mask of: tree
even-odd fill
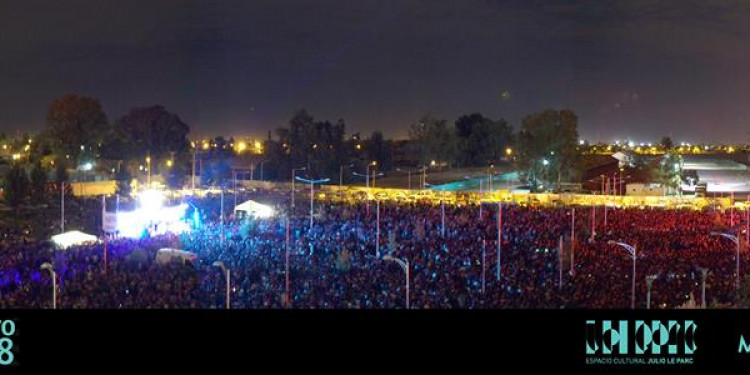
[[[667,152],[658,164],[658,166],[654,172],[654,178],[665,187],[665,194],[672,194],[678,190],[682,180],[681,175],[681,163],[680,156]]]
[[[160,158],[171,152],[178,152],[187,150],[188,146],[187,134],[189,133],[189,126],[182,121],[178,116],[166,110],[163,106],[157,105],[135,108],[118,120],[116,125],[117,129],[127,136],[132,143],[133,149],[137,157],[144,156],[149,153],[154,160]]]
[[[111,127],[106,136],[101,149],[101,155],[104,159],[125,161],[127,160],[140,159],[143,155],[139,155],[132,140],[122,127]]]
[[[445,119],[438,120],[430,116],[423,116],[417,124],[412,124],[409,133],[410,137],[418,146],[421,164],[429,164],[431,161],[446,162],[450,165],[454,160],[456,152],[456,138],[453,129],[449,128]]]
[[[171,189],[182,189],[184,186],[186,175],[187,168],[183,163],[175,162],[173,161],[171,166],[168,166],[162,170],[163,178],[167,186]]]
[[[374,131],[366,143],[366,149],[369,160],[377,161],[378,169],[384,171],[390,170],[391,166],[391,147],[389,143],[385,141],[382,132],[378,131]]]
[[[478,113],[469,115],[465,115],[456,120],[455,124],[457,140],[457,162],[465,166],[484,166],[499,161],[503,154],[505,148],[511,145],[513,141],[513,128],[504,120],[493,120]]]
[[[308,175],[315,178],[332,177],[339,175],[339,166],[349,160],[344,140],[345,132],[345,122],[340,119],[334,124],[328,121],[315,121],[313,117],[304,110],[296,111],[290,122],[288,128],[279,128],[276,132],[279,138],[279,142],[267,141],[266,151],[269,156],[268,169],[275,171],[276,178],[283,180],[290,177],[292,168],[306,167]]]
[[[59,98],[53,101],[48,109],[46,122],[51,134],[57,145],[58,156],[70,155],[72,159],[78,161],[83,154],[89,157],[97,152],[108,127],[107,118],[98,99],[70,94]]]
[[[575,172],[576,161],[577,157],[576,146],[578,136],[577,131],[577,117],[573,111],[548,109],[542,112],[528,115],[523,118],[517,141],[519,167],[525,171],[525,177],[534,190],[541,184],[549,186],[553,184],[559,185],[562,178],[570,178]]]
[[[63,184],[69,181],[69,175],[67,171],[67,167],[64,159],[58,159],[55,163],[55,181],[59,188]]]
[[[229,163],[224,159],[218,159],[208,162],[204,162],[201,171],[201,183],[205,186],[210,186],[223,187],[230,178],[231,170]]]
[[[34,167],[31,172],[31,197],[33,202],[38,203],[42,203],[46,202],[47,188],[47,174],[40,161],[37,161],[34,165]]]
[[[18,212],[20,206],[28,195],[29,189],[29,181],[25,170],[16,162],[6,173],[4,182],[5,190],[4,195],[6,202]]]
[[[671,138],[667,136],[663,136],[660,142],[660,143],[665,150],[665,152],[667,152],[672,149],[673,145],[673,142]]]

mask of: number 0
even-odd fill
[[[4,336],[10,336],[14,335],[15,331],[15,324],[13,320],[4,320],[0,325],[0,330]]]

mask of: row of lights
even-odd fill
[[[251,143],[244,141],[240,141],[236,143],[232,142],[228,144],[229,148],[233,148],[237,153],[242,153],[245,151],[250,150],[251,152],[259,154],[263,152],[263,144],[259,141],[255,141]],[[210,149],[219,147],[217,143],[212,143],[207,140],[200,141],[200,148],[205,151]],[[190,146],[194,149],[198,148],[198,144],[194,141],[192,141]],[[228,145],[225,145],[221,148],[226,149]]]

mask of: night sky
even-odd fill
[[[549,107],[567,106],[579,113],[579,132],[584,139],[652,141],[669,134],[676,141],[750,141],[750,1],[602,1],[571,2],[462,0],[446,1],[390,0],[302,1],[71,0],[0,0],[0,131],[42,130],[49,101],[68,92],[99,97],[111,121],[135,106],[163,104],[191,126],[194,135],[265,135],[268,130],[286,125],[295,109],[305,108],[318,119],[346,119],[349,132],[383,130],[387,137],[406,137],[408,126],[426,112],[453,121],[458,115],[478,111],[488,116],[508,118],[516,127],[522,115]],[[511,93],[510,99],[502,100],[503,91]]]

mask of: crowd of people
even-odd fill
[[[213,263],[221,260],[230,271],[230,308],[406,308],[407,281],[405,271],[393,259],[408,261],[410,308],[630,308],[633,257],[609,241],[621,241],[637,248],[635,305],[640,309],[646,307],[647,276],[654,277],[650,290],[651,308],[677,308],[692,300],[701,304],[702,267],[710,270],[705,281],[707,304],[727,307],[738,303],[735,281],[735,244],[724,237],[709,235],[713,231],[729,231],[744,238],[742,212],[735,212],[734,222],[742,225],[729,228],[729,212],[684,210],[613,208],[592,207],[533,207],[504,204],[499,216],[497,203],[483,206],[382,202],[369,201],[349,205],[318,201],[311,227],[307,202],[299,204],[290,216],[290,195],[279,192],[254,192],[248,197],[274,205],[276,214],[269,219],[235,218],[232,209],[235,199],[224,197],[224,210],[219,196],[192,200],[203,220],[191,232],[133,239],[109,239],[106,244],[98,243],[57,250],[48,242],[30,240],[22,232],[0,232],[0,308],[44,308],[52,306],[52,277],[39,266],[50,261],[58,276],[58,308],[224,308],[226,292],[225,276]],[[165,246],[197,253],[197,261],[164,265],[155,262],[156,252]],[[739,264],[746,265],[749,257],[743,250]],[[503,237],[498,245],[498,225]]]

